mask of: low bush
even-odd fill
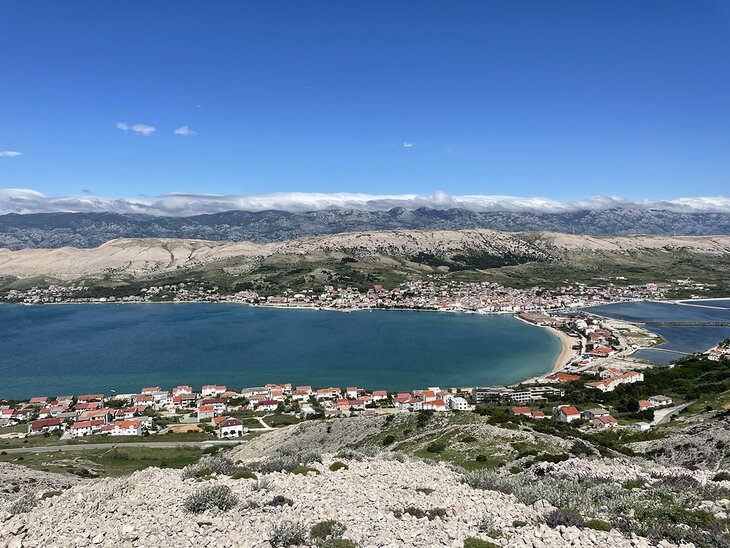
[[[536,461],[539,461],[551,463],[558,463],[563,461],[568,460],[569,456],[565,454],[554,455],[552,454],[542,454],[535,458]]]
[[[255,491],[265,491],[269,489],[271,484],[271,483],[270,479],[266,478],[261,478],[257,480],[257,482],[251,487]]]
[[[498,545],[491,542],[474,537],[469,537],[464,539],[464,548],[499,548]]]
[[[41,499],[45,499],[50,498],[61,495],[63,491],[47,491],[49,492],[44,492],[41,498]]]
[[[231,476],[232,479],[250,479],[257,480],[257,475],[253,472],[247,469],[243,469],[233,473]]]
[[[431,488],[425,487],[418,487],[414,489],[416,490],[415,491],[423,494],[428,495],[432,494],[435,490]]]
[[[209,454],[203,456],[198,462],[187,466],[182,469],[181,474],[182,479],[197,478],[206,477],[213,474],[222,475],[231,475],[240,470],[240,467],[236,466],[230,458]]]
[[[250,468],[260,473],[283,472],[291,472],[301,466],[305,466],[313,462],[321,462],[321,455],[317,452],[313,450],[306,450],[302,449],[289,453],[283,453],[277,456],[250,465]]]
[[[418,518],[422,518],[426,516],[426,513],[421,509],[413,506],[409,506],[402,510],[393,510],[394,516],[399,519],[405,514],[411,515],[413,517]]]
[[[395,442],[396,439],[394,435],[390,434],[389,434],[384,437],[382,441],[382,445],[385,446],[389,445]]]
[[[300,522],[284,521],[274,525],[270,535],[269,542],[273,548],[283,548],[291,546],[297,546],[305,544],[307,534],[306,527]]]
[[[561,509],[556,509],[545,515],[545,521],[548,526],[553,527],[561,526],[582,528],[586,525],[584,519],[577,513],[569,510]]]
[[[622,485],[623,488],[628,490],[641,488],[645,486],[646,482],[642,479],[634,479],[625,481]]]
[[[325,540],[317,544],[317,548],[359,548],[359,545],[352,541],[348,539],[340,538],[334,538]]]
[[[293,506],[293,500],[281,495],[275,495],[270,501],[265,504],[267,506],[278,507],[287,505],[289,506]]]
[[[458,440],[464,443],[471,443],[476,441],[476,438],[473,436],[469,434],[467,434],[463,436]]]
[[[443,452],[446,448],[446,443],[443,441],[436,441],[431,443],[426,447],[426,451],[430,453],[439,453]]]
[[[341,469],[348,469],[348,466],[344,463],[339,461],[335,461],[337,462],[333,462],[329,467],[329,470],[335,472]]]
[[[302,465],[295,468],[290,472],[293,474],[298,474],[305,475],[311,472],[318,474],[320,473],[317,469],[313,468],[303,465]]]
[[[236,506],[239,501],[238,497],[233,493],[229,487],[221,485],[214,485],[200,489],[187,497],[183,503],[183,510],[189,513],[198,514],[210,509],[217,508],[223,511],[226,511]]]
[[[333,520],[326,520],[314,524],[310,529],[309,534],[312,540],[318,540],[337,539],[342,538],[346,530],[346,526],[340,522]]]
[[[487,462],[489,459],[486,455],[482,454],[478,454],[475,458],[475,461],[478,462]]]
[[[585,527],[595,530],[604,531],[611,531],[612,527],[611,524],[605,521],[597,519],[590,519],[585,522]]]
[[[716,473],[711,480],[717,482],[724,481],[730,481],[730,472],[726,471]]]
[[[512,524],[513,527],[518,528],[524,527],[528,525],[527,522],[520,520],[514,520]]]
[[[477,525],[477,531],[480,533],[488,533],[495,529],[495,521],[493,516],[488,513],[484,513],[480,519]]]
[[[392,510],[395,517],[400,519],[405,514],[407,514],[418,519],[426,517],[431,521],[437,517],[443,517],[447,515],[446,509],[438,507],[431,509],[425,511],[415,506],[409,506],[401,510]]]
[[[38,500],[35,495],[31,494],[26,494],[21,497],[15,501],[9,506],[8,511],[12,514],[17,514],[26,513],[30,511],[38,505]]]

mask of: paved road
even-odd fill
[[[654,419],[651,424],[653,426],[661,425],[667,422],[671,419],[671,416],[679,412],[690,404],[684,404],[667,408],[655,410]]]
[[[150,442],[107,443],[99,443],[83,444],[31,447],[9,448],[1,450],[8,454],[34,452],[40,453],[51,452],[64,452],[82,450],[105,449],[120,448],[132,446],[158,448],[166,448],[186,446],[193,447],[204,447],[214,445],[237,445],[240,441],[228,440],[210,440],[210,441]]]

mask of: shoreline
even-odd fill
[[[561,345],[561,351],[555,359],[551,368],[548,372],[522,380],[513,384],[515,385],[534,382],[556,373],[563,369],[571,361],[579,355],[578,351],[571,349],[575,342],[572,338],[562,331],[554,327],[535,324],[520,317],[515,313],[513,317],[522,322],[532,326],[545,329],[557,337]]]

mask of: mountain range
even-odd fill
[[[15,250],[27,248],[96,247],[110,240],[120,238],[176,238],[265,243],[291,240],[302,237],[364,231],[403,230],[444,230],[489,229],[511,232],[553,232],[599,236],[616,236],[640,234],[672,236],[730,235],[730,213],[683,213],[661,210],[622,208],[553,213],[492,211],[481,212],[464,209],[435,209],[429,208],[407,209],[398,207],[385,211],[366,211],[350,209],[323,210],[300,213],[273,210],[260,212],[234,211],[185,217],[169,217],[111,213],[63,213],[9,214],[0,216],[0,248]]]

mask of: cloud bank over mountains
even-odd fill
[[[603,210],[615,208],[658,209],[682,213],[730,212],[730,196],[690,197],[667,200],[634,201],[619,197],[598,195],[583,200],[563,201],[539,197],[527,197],[472,195],[455,196],[440,191],[430,195],[405,194],[397,195],[380,195],[361,193],[311,193],[287,192],[253,195],[222,195],[171,193],[156,197],[118,198],[88,195],[47,196],[33,189],[0,189],[0,214],[16,213],[20,214],[62,212],[104,212],[127,213],[167,216],[186,216],[235,210],[253,211],[276,210],[299,212],[333,209],[354,209],[368,211],[385,210],[396,207],[411,209],[426,207],[437,209],[461,208],[476,211],[494,211],[560,213],[584,210]]]

